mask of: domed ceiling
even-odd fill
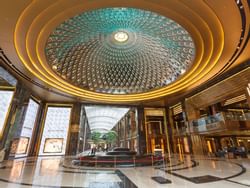
[[[145,0],[123,1],[112,0],[108,1],[82,1],[76,0],[66,1],[32,1],[26,4],[19,3],[16,7],[18,10],[10,27],[14,29],[13,42],[9,47],[5,45],[4,49],[9,49],[14,55],[13,61],[29,80],[35,83],[37,87],[41,88],[41,95],[45,95],[43,91],[54,96],[59,95],[80,101],[128,104],[154,100],[171,100],[172,96],[189,91],[214,76],[227,65],[227,61],[232,54],[239,54],[234,52],[241,34],[240,20],[239,16],[230,22],[238,24],[233,36],[231,27],[227,25],[229,12],[222,11],[224,1],[219,5],[198,0],[191,4],[187,1],[178,1],[174,0],[154,2]],[[228,8],[236,16],[240,7],[234,2],[230,2]],[[236,44],[234,49],[232,44]]]
[[[170,19],[153,12],[132,8],[104,8],[85,12],[69,19],[58,25],[48,37],[45,48],[45,53],[47,61],[55,73],[65,80],[78,87],[88,90],[100,93],[122,94],[141,93],[160,88],[165,86],[173,82],[187,70],[193,62],[195,55],[195,45],[190,35],[181,25]]]

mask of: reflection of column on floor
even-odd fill
[[[62,183],[65,179],[63,175],[60,175],[59,170],[61,168],[60,164],[61,162],[61,158],[59,157],[54,157],[50,158],[38,158],[35,164],[32,168],[33,168],[31,172],[33,177],[31,180],[32,182],[30,183],[34,184],[43,185],[47,185],[46,187],[50,185],[61,185]]]
[[[201,136],[197,135],[191,135],[191,137],[193,148],[193,153],[196,155],[201,155],[205,154],[203,152],[203,145]]]
[[[184,157],[183,156],[183,150],[181,145],[180,138],[177,139],[178,144],[176,145],[178,145],[179,155],[180,161],[183,161]]]
[[[13,164],[10,172],[9,179],[9,180],[14,181],[19,180],[23,174],[24,172],[23,167],[24,169],[24,160],[16,160],[12,162],[14,163]]]

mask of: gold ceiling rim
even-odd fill
[[[32,19],[31,23],[25,32],[25,43],[20,42],[20,37],[25,21],[30,22],[30,11],[33,11],[34,5],[37,1],[34,1],[23,11],[17,22],[14,35],[15,48],[16,48],[18,55],[27,69],[41,80],[55,88],[64,92],[89,100],[109,102],[122,102],[143,101],[161,97],[181,90],[186,88],[200,79],[210,71],[214,67],[222,52],[224,41],[224,35],[222,27],[218,18],[213,20],[216,24],[219,33],[213,33],[208,24],[191,9],[187,5],[181,4],[181,6],[198,20],[199,20],[201,28],[197,28],[188,20],[181,15],[165,7],[159,7],[159,5],[151,6],[151,10],[176,21],[177,18],[182,20],[182,22],[178,21],[176,22],[182,25],[189,26],[189,28],[183,27],[189,31],[192,30],[191,34],[196,46],[196,56],[192,68],[178,80],[167,86],[151,91],[143,93],[133,94],[119,95],[98,93],[82,89],[70,84],[54,73],[45,61],[44,48],[46,36],[51,32],[51,28],[55,27],[65,19],[65,17],[71,17],[82,12],[87,10],[86,5],[68,6],[68,8],[46,21],[45,25],[42,26],[37,33],[34,33],[36,24],[42,23],[41,19],[44,19],[44,14],[48,11],[52,11],[56,6],[60,6],[58,2],[46,7],[37,15]],[[217,34],[221,39],[221,46],[214,47],[214,34]],[[133,6],[133,8],[139,8],[147,10],[150,10],[140,6],[140,2],[138,7]],[[50,23],[54,23],[53,26],[48,27]],[[89,7],[93,8],[106,8],[104,7]],[[64,18],[59,19],[57,18],[64,15]],[[168,13],[169,15],[163,14],[163,11]],[[207,31],[207,33],[201,32],[202,30]],[[207,42],[204,44],[204,39]],[[21,50],[26,49],[26,52]],[[56,23],[53,22],[57,19]],[[214,51],[218,51],[215,54]]]

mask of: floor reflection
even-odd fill
[[[39,175],[42,176],[48,175],[52,175],[52,176],[57,174],[58,171],[60,166],[61,159],[41,159],[37,165],[36,169],[40,169],[39,171]],[[39,165],[41,166],[38,166]]]
[[[250,159],[245,159],[225,160],[202,157],[197,157],[185,156],[183,161],[174,155],[168,163],[157,166],[137,167],[113,169],[102,169],[74,166],[71,159],[64,159],[60,157],[46,157],[22,159],[18,159],[13,161],[7,161],[0,165],[0,188],[18,188],[41,187],[53,188],[57,187],[62,188],[118,188],[132,188],[141,187],[145,188],[150,187],[161,188],[165,187],[162,180],[167,181],[167,187],[199,187],[208,187],[210,183],[213,183],[213,187],[224,187],[226,183],[227,188],[231,188],[249,186],[250,166]],[[155,181],[152,177],[157,177],[159,181]]]
[[[20,179],[23,171],[24,165],[24,161],[14,161],[13,164],[13,166],[12,166],[10,174],[9,179],[13,181]]]
[[[59,157],[45,157],[47,158],[29,159],[19,159],[12,161],[8,161],[4,164],[4,168],[0,168],[0,188],[1,186],[1,181],[10,183],[7,187],[11,186],[18,187],[26,186],[33,187],[57,187],[68,188],[72,187],[81,188],[91,188],[89,187],[104,188],[106,187],[111,188],[135,188],[136,186],[118,170],[113,170],[79,169],[63,168],[62,163],[63,159]]]

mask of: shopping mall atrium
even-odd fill
[[[138,188],[184,188],[219,188],[223,187],[232,188],[250,187],[250,0],[78,0],[24,0],[12,1],[2,0],[0,8],[0,188],[7,188]]]

